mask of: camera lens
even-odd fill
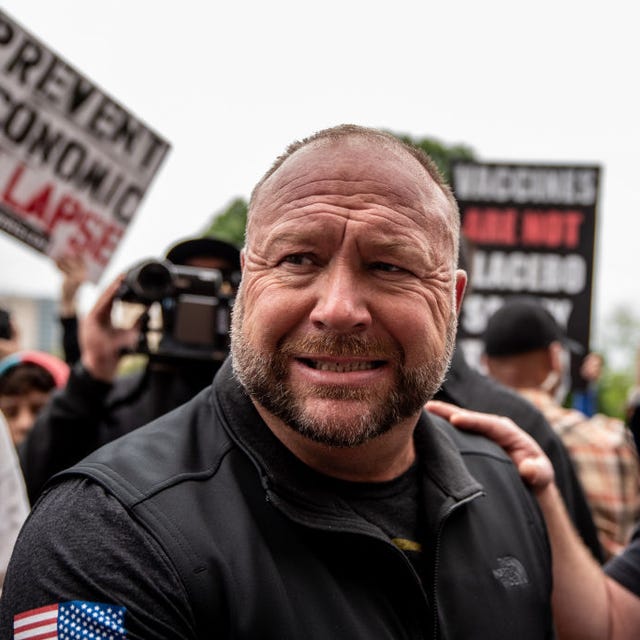
[[[127,279],[127,284],[136,298],[142,302],[152,302],[161,300],[166,297],[172,295],[174,289],[173,276],[168,266],[161,262],[149,261],[140,265],[129,273]]]

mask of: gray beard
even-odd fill
[[[249,344],[243,332],[244,312],[243,296],[241,291],[234,305],[231,335],[231,349],[234,372],[252,399],[289,427],[310,440],[334,447],[355,447],[386,433],[401,421],[416,415],[441,386],[454,350],[457,321],[456,314],[452,312],[446,338],[445,350],[440,359],[414,368],[406,368],[404,354],[399,344],[393,346],[356,335],[330,334],[312,338],[293,344],[280,342],[273,353],[261,353]],[[368,408],[356,418],[346,421],[337,416],[311,416],[288,382],[288,365],[292,353],[301,352],[343,356],[374,355],[394,364],[395,380],[390,393],[381,398],[373,396],[371,389],[319,386],[306,388],[317,398],[343,400],[369,400]]]

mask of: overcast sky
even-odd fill
[[[603,167],[599,212],[595,290],[596,330],[613,307],[628,303],[640,314],[638,274],[640,195],[637,154],[640,147],[640,99],[636,81],[640,47],[637,10],[628,2],[589,3],[582,0],[557,0],[523,4],[501,0],[433,2],[323,0],[312,4],[299,1],[165,2],[157,0],[4,0],[2,8],[20,24],[168,140],[173,146],[99,285],[88,285],[82,299],[85,307],[111,278],[138,259],[160,255],[176,239],[200,232],[211,216],[236,196],[247,197],[254,183],[289,142],[329,125],[350,122],[471,146],[481,160],[597,164]],[[56,296],[60,280],[54,265],[31,249],[2,234],[0,241],[0,292],[21,292]]]

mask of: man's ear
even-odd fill
[[[543,390],[552,395],[556,393],[562,380],[563,372],[562,352],[563,348],[560,342],[554,341],[547,348],[547,359],[549,367],[548,373],[540,385]]]
[[[459,315],[467,283],[467,275],[465,271],[458,268],[455,273],[456,282],[455,284],[456,310],[456,314]]]
[[[564,347],[560,342],[554,341],[548,347],[551,370],[561,376],[564,374],[564,361],[563,357]]]

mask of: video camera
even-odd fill
[[[234,272],[230,279],[217,269],[178,265],[165,260],[145,260],[128,271],[115,298],[122,302],[142,304],[148,307],[143,318],[139,344],[135,352],[157,356],[203,360],[222,360],[228,355],[230,343],[229,336],[231,311],[240,274]],[[161,311],[160,326],[154,326],[149,308],[157,302]]]

